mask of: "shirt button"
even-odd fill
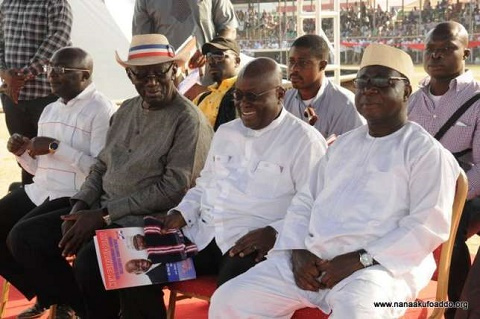
[[[315,236],[311,233],[309,233],[310,238],[311,237],[313,237]]]
[[[437,116],[435,113],[433,116],[434,119],[438,117]]]
[[[133,151],[130,149],[129,148],[128,153],[131,153]]]

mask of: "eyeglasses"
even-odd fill
[[[431,54],[446,56],[444,55],[448,55],[454,52],[457,48],[458,47],[450,46],[445,46],[447,47],[436,48],[428,47],[425,49],[425,53],[428,55],[433,55]]]
[[[259,93],[249,92],[242,92],[241,90],[235,89],[233,92],[233,98],[238,102],[242,101],[244,97],[249,102],[254,102],[260,98],[263,95],[269,92],[278,88],[278,86],[275,87]]]
[[[304,69],[310,67],[314,62],[310,60],[300,60],[296,61],[292,60],[289,60],[288,62],[288,66],[291,70],[292,69],[296,66],[300,69]]]
[[[147,69],[143,69],[136,72],[129,68],[127,69],[127,73],[135,80],[137,81],[148,82],[149,79],[154,79],[158,81],[166,78],[166,75],[170,70],[174,64],[175,63],[171,63],[169,64],[162,64],[157,67],[153,70]]]
[[[68,68],[60,66],[43,65],[43,70],[48,74],[50,74],[52,71],[56,73],[57,74],[64,74],[67,72],[84,71],[90,73],[90,70],[77,68]]]
[[[220,63],[224,61],[229,55],[223,52],[219,52],[211,53],[213,52],[208,52],[206,55],[207,62],[210,63]]]
[[[385,88],[393,85],[394,81],[406,81],[408,84],[409,80],[407,78],[403,77],[393,77],[385,78],[379,77],[376,77],[372,78],[355,78],[353,81],[355,88],[360,89],[364,89],[370,84],[371,87],[381,88]]]

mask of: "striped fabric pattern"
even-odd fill
[[[148,259],[155,263],[165,263],[176,262],[184,260],[197,254],[198,250],[197,246],[184,236],[182,232],[178,229],[168,229],[162,234],[163,224],[159,220],[153,217],[148,216],[144,218],[144,233],[148,256]]]
[[[168,45],[160,44],[148,44],[146,45],[142,45],[131,47],[129,51],[129,55],[128,60],[131,62],[137,59],[151,57],[175,57],[175,52],[172,46],[167,44]]]

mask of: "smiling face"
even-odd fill
[[[235,105],[240,115],[241,120],[246,127],[256,130],[264,128],[270,124],[279,114],[282,108],[281,101],[284,95],[284,90],[281,86],[281,70],[273,59],[266,58],[258,58],[248,63],[240,73],[236,82],[234,94]]]
[[[128,261],[125,265],[125,270],[129,273],[142,274],[148,271],[150,268],[152,264],[150,260],[144,259],[133,259]]]
[[[373,86],[370,81],[365,88],[357,88],[355,96],[355,103],[358,111],[367,121],[372,136],[385,136],[395,131],[402,126],[406,121],[406,101],[411,92],[411,87],[405,80],[392,80],[388,86],[381,88]],[[375,65],[373,66],[367,66],[361,69],[357,74],[357,78],[367,80],[374,78],[399,78],[403,77],[400,73],[387,67]]]
[[[173,100],[176,92],[174,84],[174,77],[178,68],[174,62],[168,62],[155,65],[143,66],[134,66],[127,69],[127,73],[132,82],[135,86],[138,93],[143,99],[145,108],[157,108]]]
[[[133,244],[136,250],[143,250],[147,248],[146,246],[145,237],[142,235],[138,234],[133,237]]]

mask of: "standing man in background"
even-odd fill
[[[58,99],[52,92],[46,75],[43,71],[43,66],[52,56],[55,51],[70,44],[70,38],[72,22],[72,12],[67,0],[46,0],[42,1],[4,0],[0,7],[0,76],[3,81],[3,92],[1,99],[5,115],[7,127],[10,135],[16,133],[32,139],[37,133],[37,124],[44,107]],[[22,184],[28,184],[32,182],[32,176],[22,169]]]
[[[189,67],[192,68],[202,67],[206,61],[200,49],[206,43],[218,36],[234,40],[236,37],[236,29],[238,25],[233,6],[230,0],[165,0],[161,1],[153,0],[136,0],[135,4],[132,28],[132,35],[142,34],[157,33],[164,34],[176,50],[183,44],[188,37],[192,35],[196,37],[198,50],[192,57],[189,62]]]
[[[439,24],[428,33],[425,41],[424,68],[429,76],[420,84],[420,89],[410,97],[408,108],[408,115],[409,119],[418,123],[432,135],[436,135],[458,109],[474,96],[480,93],[480,83],[476,81],[471,71],[465,70],[465,61],[471,53],[468,47],[468,34],[465,28],[459,23],[451,21]],[[458,301],[471,264],[470,253],[465,242],[468,238],[480,231],[480,208],[478,204],[480,192],[480,100],[477,100],[451,125],[442,137],[436,137],[456,158],[467,174],[469,185],[467,200],[462,216],[458,230],[452,257],[448,293],[450,301]],[[448,308],[444,316],[448,319],[454,318],[455,308]]]

